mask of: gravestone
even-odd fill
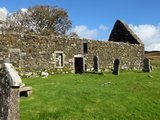
[[[94,71],[98,72],[99,68],[98,63],[98,57],[96,56],[94,56],[93,60],[94,64],[93,69],[94,67]]]
[[[150,67],[151,71],[153,71],[153,66],[151,64]]]
[[[117,75],[119,75],[120,67],[120,60],[118,59],[117,58],[114,62],[114,68],[112,74]]]
[[[147,58],[146,57],[143,61],[143,72],[151,72],[150,60]]]
[[[21,78],[20,78],[18,74],[14,68],[12,64],[8,63],[4,63],[2,66],[2,68],[0,70],[0,120],[19,120],[19,89],[22,84]]]

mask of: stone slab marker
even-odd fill
[[[12,65],[13,64],[8,63],[4,63],[2,66],[2,68],[0,70],[0,120],[19,120],[19,88],[22,84],[22,82],[20,77]]]
[[[120,65],[120,60],[118,59],[117,58],[114,62],[114,68],[112,74],[117,75],[119,75]]]
[[[98,72],[99,70],[98,57],[96,56],[95,55],[93,59],[94,65],[93,64],[94,71]]]
[[[151,72],[150,60],[147,58],[145,58],[143,62],[143,72]]]

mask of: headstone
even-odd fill
[[[153,66],[151,64],[150,67],[151,71],[153,71]]]
[[[93,60],[94,64],[93,69],[94,67],[94,71],[98,72],[99,69],[98,58],[97,56],[94,56]]]
[[[87,64],[85,64],[85,71],[87,71]]]
[[[146,57],[143,61],[143,72],[151,72],[150,60],[147,58]]]
[[[120,67],[120,60],[118,59],[117,58],[114,62],[114,68],[112,73],[115,75],[119,75]]]
[[[19,89],[22,84],[21,78],[20,77],[14,68],[12,64],[8,63],[4,63],[2,66],[2,68],[0,70],[0,120],[19,120]]]

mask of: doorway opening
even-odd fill
[[[84,62],[83,57],[75,57],[74,60],[75,73],[83,73],[84,71]]]

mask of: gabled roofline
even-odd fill
[[[119,41],[117,37],[113,36],[116,35],[114,33],[116,29],[117,34],[120,34],[121,37],[125,37],[127,36],[125,35],[121,36],[123,35],[121,33],[117,33],[120,31],[117,31],[117,26],[121,25],[123,28],[123,33],[124,31],[128,33],[129,34],[127,35],[132,37],[132,40],[134,40],[135,44],[143,44],[143,43],[140,39],[131,29],[130,27],[129,29],[129,27],[125,22],[121,20],[117,20],[115,23],[111,33],[108,41],[120,42],[124,42],[123,41]],[[129,39],[127,40],[126,41],[133,44],[132,42],[134,41],[130,41]],[[123,38],[120,38],[120,40],[121,39]]]

